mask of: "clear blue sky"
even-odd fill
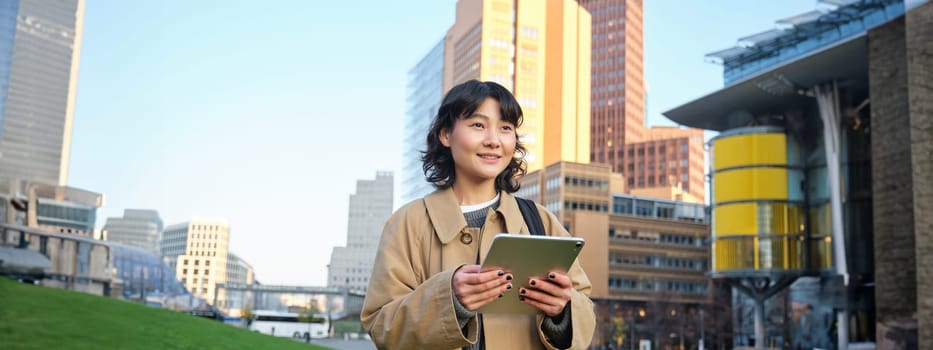
[[[454,0],[382,1],[185,1],[179,0],[145,1],[97,0],[87,2],[69,185],[106,194],[106,205],[98,212],[98,226],[127,208],[157,209],[167,225],[196,216],[226,217],[231,222],[231,250],[251,263],[262,283],[324,285],[332,246],[346,243],[348,197],[355,189],[356,179],[372,179],[379,170],[399,171],[407,72],[444,34],[454,19]],[[749,1],[745,0],[709,1],[645,0],[645,75],[649,86],[648,117],[650,125],[672,125],[661,113],[722,86],[721,67],[703,61],[704,54],[734,45],[736,38],[772,28],[774,20],[814,9],[816,0]]]

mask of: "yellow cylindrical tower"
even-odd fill
[[[780,128],[768,127],[750,127],[727,131],[710,141],[712,164],[712,200],[713,274],[732,275],[791,272],[801,272],[808,270],[805,249],[807,223],[804,182],[804,165],[798,146]],[[831,257],[825,258],[829,250],[819,249],[819,245],[825,243],[821,236],[815,247],[811,244],[811,266],[820,270],[825,260],[831,262]]]

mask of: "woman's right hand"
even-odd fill
[[[481,271],[481,265],[464,265],[455,272],[452,279],[452,287],[455,296],[466,309],[470,311],[475,311],[487,304],[499,298],[503,297],[506,292],[512,288],[511,280],[513,275],[505,271],[497,270]]]

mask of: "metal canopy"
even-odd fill
[[[732,57],[738,56],[753,51],[747,48],[741,47],[732,47],[727,49],[707,54],[706,57],[707,59],[715,62],[716,63],[722,63],[723,60],[729,59]]]
[[[703,129],[721,131],[748,125],[753,116],[765,114],[782,114],[789,107],[810,105],[814,103],[812,98],[798,94],[798,90],[807,89],[817,84],[834,80],[843,81],[855,80],[861,84],[867,84],[867,36],[863,33],[849,39],[810,53],[732,84],[726,87],[663,113],[667,117],[680,124]]]
[[[748,36],[738,39],[739,45],[748,47],[753,46],[758,46],[765,43],[775,40],[788,33],[787,31],[779,29],[772,29],[766,31]]]
[[[776,21],[776,24],[781,25],[785,25],[794,27],[798,27],[817,22],[826,12],[818,10],[814,10],[809,12],[808,12],[789,17]]]

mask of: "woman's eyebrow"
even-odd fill
[[[490,120],[491,118],[483,114],[479,113],[473,113],[473,114],[467,117],[468,118],[479,118],[487,120]]]

